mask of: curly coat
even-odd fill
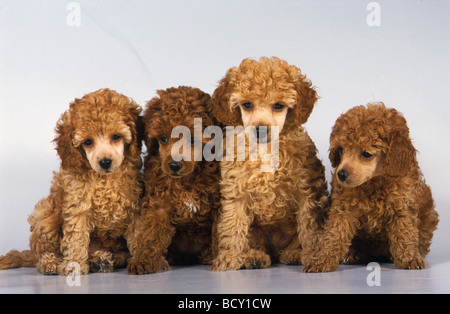
[[[194,135],[194,118],[202,118],[201,131],[214,124],[208,112],[210,96],[196,88],[181,86],[158,91],[158,96],[148,102],[144,117],[148,154],[145,159],[145,193],[141,220],[136,233],[137,247],[129,261],[128,270],[130,274],[146,274],[169,269],[169,263],[178,263],[198,261],[205,263],[211,262],[215,240],[215,220],[220,206],[219,185],[220,172],[218,162],[202,160],[197,162],[193,158],[176,162],[171,153],[173,145],[180,140],[171,137],[172,129],[178,126],[188,127],[191,135]],[[207,141],[192,137],[194,142]],[[188,140],[187,144],[192,146],[192,152],[195,145]]]
[[[438,223],[438,215],[434,208],[434,204],[430,188],[424,181],[416,159],[416,152],[410,139],[406,120],[397,110],[386,108],[383,103],[354,107],[337,119],[331,133],[329,157],[332,165],[336,170],[333,175],[330,212],[321,246],[315,255],[306,262],[304,270],[308,272],[323,272],[336,270],[340,261],[347,263],[367,263],[371,261],[393,261],[398,268],[411,269],[420,269],[425,267],[424,257],[428,254],[433,235]],[[373,171],[366,171],[373,163]]]
[[[231,160],[221,160],[221,180],[220,184],[222,208],[218,223],[218,255],[211,268],[216,271],[268,267],[273,259],[288,264],[299,264],[317,244],[317,240],[324,221],[329,200],[323,165],[317,157],[316,147],[301,125],[307,121],[317,99],[317,95],[310,81],[302,74],[298,68],[280,59],[263,57],[259,61],[250,59],[243,60],[239,67],[230,68],[213,94],[212,109],[213,116],[224,126],[270,126],[269,116],[273,116],[272,123],[277,123],[281,130],[279,137],[279,157],[277,170],[273,172],[261,172],[262,160],[250,161],[247,153],[245,161]],[[258,114],[258,110],[265,110],[277,103],[273,113],[260,115],[259,121],[251,120]],[[247,112],[251,107],[255,114],[244,121],[243,116]]]
[[[89,270],[109,272],[115,267],[123,267],[128,256],[127,244],[135,221],[140,211],[140,200],[142,189],[139,174],[142,163],[140,155],[142,138],[139,134],[139,115],[141,108],[129,98],[110,89],[101,89],[73,101],[57,123],[55,140],[57,153],[61,159],[61,168],[54,175],[49,196],[36,204],[33,214],[28,218],[31,228],[30,251],[19,252],[13,251],[0,260],[0,269],[24,266],[36,266],[38,271],[47,275],[59,274],[64,275],[72,271],[69,263],[78,263],[80,274],[87,274]],[[110,138],[114,136],[114,147],[119,147],[123,154],[118,153],[118,161],[111,160],[102,168],[87,157],[90,149],[95,149],[94,139],[100,135]]]

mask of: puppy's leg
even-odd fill
[[[245,255],[244,264],[245,268],[250,269],[257,269],[269,267],[271,264],[271,257],[266,252],[265,242],[265,238],[264,234],[261,229],[255,226],[251,226],[250,228],[248,237],[249,241],[249,251]]]
[[[143,214],[137,228],[136,237],[135,241],[136,245],[132,252],[132,256],[128,261],[127,269],[130,274],[147,274],[156,272],[160,270],[169,270],[169,265],[165,257],[169,246],[175,233],[175,229],[170,220],[170,215],[168,209],[164,207],[160,207],[156,209],[143,209]]]
[[[317,182],[320,186],[316,189],[310,188],[311,192],[304,191],[302,195],[297,195],[298,205],[298,210],[296,215],[297,221],[297,228],[299,244],[301,248],[299,265],[313,255],[317,250],[319,246],[319,239],[323,236],[325,220],[329,206],[329,201],[326,189],[324,188],[325,181],[318,177]],[[298,254],[297,250],[294,254]]]
[[[418,217],[413,217],[411,212],[407,209],[403,211],[403,216],[401,213],[392,219],[387,229],[391,254],[395,265],[401,269],[421,269],[425,268],[425,262],[419,252],[418,246],[419,244],[419,231],[415,225],[414,221]]]
[[[65,275],[72,273],[74,268],[70,267],[71,263],[76,263],[79,267],[80,275],[84,275],[89,272],[88,253],[90,237],[90,231],[88,225],[88,212],[89,206],[84,208],[87,210],[80,209],[82,208],[81,206],[76,209],[73,207],[68,208],[64,213],[63,235],[61,242],[61,251],[63,255],[63,261],[58,267],[58,274]]]
[[[57,268],[61,258],[60,251],[60,245],[62,222],[59,214],[55,213],[55,200],[50,197],[42,200],[35,206],[34,213],[27,219],[30,224],[32,233],[30,237],[30,248],[32,253],[33,259],[36,263],[36,267],[38,271],[46,275],[57,275]]]
[[[217,225],[218,242],[218,255],[213,262],[211,268],[213,271],[236,270],[244,266],[244,255],[249,249],[249,242],[247,237],[252,219],[245,211],[246,205],[244,201],[239,199],[227,199],[224,197],[222,205],[222,212]]]
[[[439,221],[439,217],[438,214],[434,208],[434,203],[431,192],[430,188],[424,183],[422,188],[423,192],[418,199],[419,203],[419,219],[420,221],[418,226],[419,230],[419,252],[423,258],[425,256],[428,254],[431,243],[433,237],[433,233],[436,229]]]
[[[356,233],[358,220],[350,213],[345,211],[339,212],[334,212],[331,208],[331,213],[326,225],[323,237],[319,242],[319,248],[316,253],[304,260],[304,272],[326,272],[335,271],[339,265],[339,261],[343,259],[351,244],[353,238]]]
[[[207,264],[211,265],[214,260],[217,256],[218,249],[217,247],[218,243],[217,232],[217,228],[218,210],[215,212],[213,212],[213,222],[211,226],[211,232],[209,236],[208,234],[209,243],[207,247],[200,253],[199,259],[202,264]]]
[[[220,195],[214,194],[211,201],[212,220],[210,245],[209,245],[208,249],[203,252],[200,257],[200,261],[204,264],[211,264],[218,255],[218,239],[217,226],[219,217],[219,213],[221,205],[220,200]]]

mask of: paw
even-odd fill
[[[237,257],[233,257],[223,256],[219,255],[212,263],[211,270],[214,271],[222,271],[237,270],[243,267],[244,262],[243,262],[242,258]]]
[[[108,273],[113,271],[113,262],[106,259],[104,259],[100,257],[98,257],[96,261],[91,261],[90,266],[90,270],[91,272],[100,273]]]
[[[329,260],[318,258],[310,258],[305,261],[304,265],[303,272],[308,273],[314,273],[331,272],[337,270],[339,263],[337,260],[333,259],[334,260]]]
[[[58,273],[58,266],[59,262],[58,259],[54,253],[46,253],[42,255],[37,264],[36,267],[38,271],[45,275],[57,275]]]
[[[170,269],[169,265],[167,261],[163,256],[159,260],[155,261],[139,261],[133,258],[129,259],[128,262],[127,269],[129,274],[133,274],[134,275],[136,274],[141,275],[154,273],[161,270],[165,271]]]
[[[252,249],[247,252],[247,253],[244,259],[244,267],[247,269],[256,269],[265,268],[271,265],[271,260],[270,256],[266,253],[262,251],[253,249]]]
[[[91,253],[89,258],[90,270],[91,272],[102,273],[108,273],[113,271],[114,269],[114,261],[112,253],[107,251],[96,251],[92,253]]]
[[[338,263],[337,265],[317,264],[306,264],[303,270],[303,272],[308,273],[316,273],[331,272],[336,271],[337,267],[338,269]]]
[[[402,260],[394,259],[394,263],[397,268],[402,269],[417,270],[426,268],[425,267],[425,261],[422,257],[418,256],[409,260]]]
[[[355,251],[349,251],[346,255],[342,261],[343,264],[348,265],[353,265],[365,263],[363,262],[367,259],[365,259],[362,254]]]
[[[295,249],[297,250],[285,250],[281,253],[280,258],[280,262],[287,265],[300,265],[302,264],[302,260],[301,256],[302,251],[299,249]]]

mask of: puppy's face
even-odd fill
[[[264,130],[270,132],[272,125],[280,132],[288,132],[296,129],[307,121],[317,99],[317,95],[311,83],[296,66],[290,65],[285,61],[275,57],[270,58],[262,57],[257,61],[249,58],[242,61],[239,67],[230,68],[214,92],[212,99],[212,114],[222,125],[233,126],[254,127],[258,139],[267,134]],[[263,127],[263,133],[259,132],[259,127]]]
[[[159,155],[161,159],[161,168],[163,172],[172,177],[177,178],[191,174],[194,170],[195,166],[195,145],[200,144],[200,150],[196,150],[201,152],[201,139],[196,139],[194,136],[194,131],[190,129],[190,134],[186,133],[186,134],[181,133],[179,137],[171,137],[172,132],[164,132],[153,136],[157,139],[159,146]]]
[[[131,132],[128,127],[125,125],[121,128],[112,129],[102,133],[77,131],[75,134],[73,141],[75,147],[81,147],[84,151],[87,158],[92,169],[99,173],[104,174],[111,173],[118,169],[125,157],[125,145],[131,141]]]
[[[294,115],[293,110],[297,105],[297,93],[292,82],[284,71],[271,85],[266,82],[259,84],[255,84],[250,88],[238,88],[230,95],[230,107],[239,110],[241,119],[241,124],[244,128],[251,127],[255,127],[256,135],[257,139],[263,142],[270,140],[271,126],[277,126],[280,133],[281,132],[289,115]],[[244,77],[239,79],[245,82],[241,85],[247,86],[246,80],[250,80]],[[270,81],[272,77],[267,77],[266,80]]]
[[[376,148],[366,148],[347,146],[348,147],[339,146],[337,152],[340,162],[336,169],[334,176],[335,176],[334,180],[340,184],[347,187],[356,187],[366,182],[375,177],[383,174],[383,165],[384,156],[383,152]]]
[[[278,98],[274,98],[278,100],[266,99],[255,99],[251,97],[246,97],[237,93],[231,97],[232,101],[239,109],[241,114],[242,124],[244,128],[250,127],[255,127],[257,138],[268,142],[270,139],[271,126],[277,126],[279,131],[283,129],[289,109],[294,106],[292,99],[287,98],[280,94]]]
[[[148,102],[144,117],[146,136],[146,143],[149,154],[147,160],[156,161],[166,175],[175,178],[180,178],[192,174],[202,160],[203,144],[210,140],[202,137],[205,127],[213,125],[212,121],[207,112],[207,108],[210,101],[210,95],[203,92],[200,89],[186,86],[168,88],[165,90],[158,90],[158,96],[153,98]]]

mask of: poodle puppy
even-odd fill
[[[31,226],[30,251],[19,252],[13,251],[0,260],[0,269],[24,266],[36,266],[38,271],[47,275],[59,274],[63,275],[73,272],[72,266],[78,264],[80,274],[87,274],[90,270],[96,272],[110,272],[115,267],[125,266],[128,257],[127,242],[134,228],[133,225],[140,211],[140,198],[142,194],[142,186],[139,173],[142,163],[140,156],[142,137],[139,133],[139,116],[141,109],[137,104],[127,97],[109,89],[101,89],[73,101],[57,123],[55,140],[57,153],[61,159],[61,169],[55,172],[49,196],[36,204],[33,214],[28,219]]]
[[[305,263],[304,272],[326,272],[336,270],[340,261],[347,263],[367,263],[371,261],[393,261],[396,267],[404,269],[421,269],[425,267],[424,258],[429,251],[432,237],[438,223],[438,215],[434,208],[434,204],[430,189],[423,179],[416,158],[416,152],[410,139],[406,120],[397,110],[388,108],[382,103],[354,107],[337,119],[331,133],[329,158],[335,170],[333,175],[330,211],[323,238],[319,249],[314,256]]]
[[[135,236],[137,245],[133,255],[128,262],[128,270],[130,274],[146,274],[169,269],[169,263],[190,263],[195,262],[210,263],[212,258],[216,217],[220,206],[219,184],[220,170],[218,161],[208,161],[202,158],[202,150],[207,140],[203,136],[204,128],[215,125],[208,112],[210,96],[196,88],[182,86],[158,91],[158,96],[148,101],[144,116],[145,130],[145,139],[148,152],[144,162],[144,171],[145,193],[142,203],[142,213]],[[186,133],[175,135],[175,130],[184,129]]]
[[[317,99],[316,92],[300,69],[276,57],[271,58],[263,57],[258,60],[244,59],[238,67],[230,68],[212,96],[212,114],[227,131],[227,139],[224,145],[227,155],[221,162],[221,213],[217,224],[218,246],[218,255],[211,266],[213,271],[236,270],[242,268],[262,268],[270,266],[273,260],[288,264],[300,264],[316,245],[325,218],[329,200],[323,165],[317,156],[316,147],[302,126],[307,120]],[[268,144],[265,148],[271,158],[266,159],[264,153],[250,159],[250,139],[245,141],[246,149],[244,158],[228,158],[228,154],[239,148],[237,140],[232,146],[228,141],[230,128],[240,126],[246,129],[245,133],[259,145]],[[274,126],[279,132],[274,138],[271,133]],[[272,171],[263,170],[268,162]],[[273,149],[272,144],[277,144],[278,148]]]

